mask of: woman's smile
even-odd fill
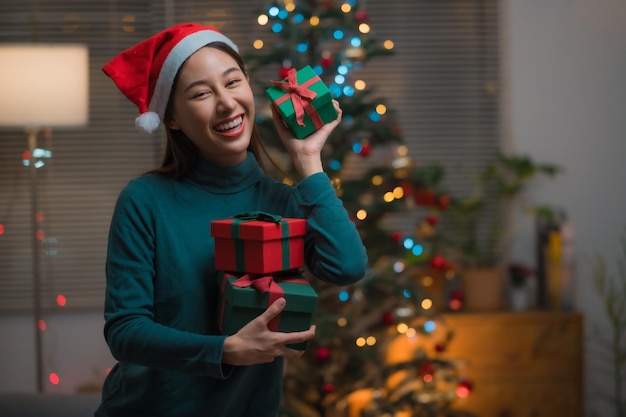
[[[239,115],[229,120],[224,122],[223,122],[215,126],[214,129],[224,135],[236,135],[240,133],[243,129],[243,124],[244,120],[243,115]]]

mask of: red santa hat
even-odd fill
[[[136,119],[135,125],[140,131],[151,133],[155,131],[163,118],[175,77],[179,69],[188,57],[199,49],[212,42],[223,42],[238,52],[237,46],[229,39],[213,27],[192,23],[184,23],[173,26],[162,31],[119,54],[102,68],[105,74],[111,78],[123,94],[138,107],[140,114]]]

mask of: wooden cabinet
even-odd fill
[[[583,403],[582,377],[583,357],[583,317],[577,313],[543,312],[490,312],[486,313],[462,313],[445,315],[444,320],[454,333],[444,356],[450,358],[466,360],[462,370],[473,383],[472,393],[467,398],[456,400],[452,407],[472,412],[481,417],[582,417]]]

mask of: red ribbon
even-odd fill
[[[252,286],[253,288],[262,293],[269,293],[268,307],[276,300],[284,296],[284,291],[278,282],[283,282],[303,284],[308,284],[308,281],[302,278],[284,277],[268,275],[264,275],[244,274],[232,283],[233,287],[244,288]],[[280,315],[278,315],[268,323],[268,328],[273,331],[277,331],[280,319]],[[227,280],[225,275],[223,286]]]
[[[317,93],[307,88],[321,80],[317,75],[313,77],[301,85],[298,84],[296,74],[296,68],[291,68],[288,73],[285,81],[272,81],[273,84],[288,93],[276,100],[277,106],[291,98],[293,105],[297,123],[301,126],[305,126],[304,119],[304,113],[306,112],[313,122],[314,126],[318,129],[323,125],[321,118],[311,102],[317,95]]]

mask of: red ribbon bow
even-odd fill
[[[309,83],[301,85],[298,84],[296,74],[296,68],[291,68],[288,73],[285,81],[272,81],[273,84],[285,91],[288,94],[280,98],[282,103],[285,99],[290,98],[293,104],[297,123],[301,126],[305,126],[304,119],[304,112],[311,116],[317,113],[311,102],[317,95],[317,93],[307,88]],[[314,77],[311,81],[317,81],[318,77]],[[314,119],[314,123],[317,127],[318,123]]]

